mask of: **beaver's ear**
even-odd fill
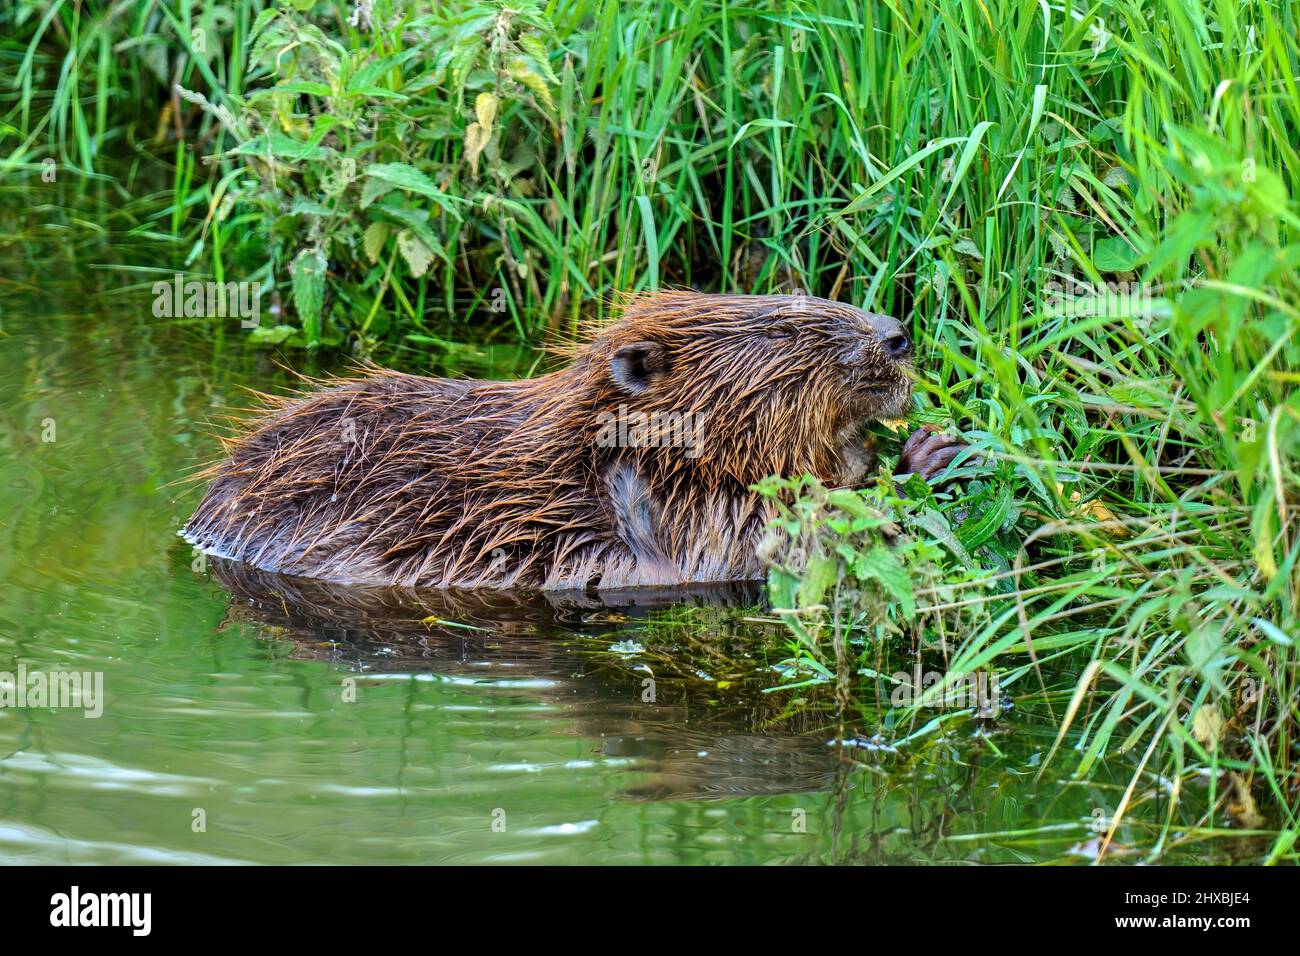
[[[613,381],[623,390],[632,395],[640,394],[649,388],[656,376],[666,373],[670,366],[668,351],[663,344],[651,341],[641,341],[620,347],[610,357],[610,370]]]

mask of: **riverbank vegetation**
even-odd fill
[[[788,656],[773,683],[836,685],[846,708],[883,733],[945,733],[950,713],[997,720],[986,708],[945,707],[943,697],[972,675],[992,675],[1017,705],[1046,708],[1060,729],[1043,761],[1084,779],[1111,755],[1132,754],[1131,780],[1102,815],[1097,853],[1104,858],[1125,817],[1145,819],[1152,858],[1172,840],[1259,837],[1258,861],[1295,860],[1300,806],[1298,719],[1300,374],[1300,5],[1290,0],[1057,3],[1026,0],[933,0],[902,6],[880,2],[479,3],[143,0],[19,0],[0,15],[0,174],[132,191],[138,176],[164,169],[168,188],[129,228],[174,255],[166,269],[264,285],[274,319],[242,334],[289,350],[341,348],[433,368],[458,341],[546,343],[607,314],[614,292],[676,286],[747,292],[804,290],[899,316],[915,333],[921,370],[915,419],[960,431],[976,450],[948,489],[832,491],[798,479],[764,488],[785,507],[773,541],[771,595]],[[901,673],[939,673],[927,692],[904,694],[884,652],[909,658]]]

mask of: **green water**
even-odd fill
[[[1128,778],[1086,785],[1035,777],[1056,725],[1017,709],[986,729],[967,721],[892,749],[859,736],[850,747],[831,746],[838,727],[823,709],[792,707],[792,693],[764,694],[778,677],[748,653],[761,626],[743,621],[756,594],[661,595],[636,607],[469,598],[451,605],[431,596],[345,593],[203,566],[176,535],[201,490],[179,481],[215,454],[214,421],[250,400],[243,387],[277,392],[289,383],[270,355],[245,349],[238,328],[218,336],[152,318],[147,296],[101,292],[100,274],[89,268],[55,280],[29,259],[4,281],[0,312],[0,671],[79,671],[103,674],[103,715],[46,707],[0,708],[0,860],[29,863],[666,863],[1086,861],[1095,807],[1114,806]],[[521,359],[505,350],[480,362],[515,367]],[[1140,845],[1153,833],[1123,831]]]

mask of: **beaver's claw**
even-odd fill
[[[931,482],[944,471],[967,445],[961,439],[945,434],[934,425],[926,424],[916,429],[903,445],[895,477],[900,480],[913,473],[920,474],[927,482]]]

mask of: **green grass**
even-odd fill
[[[3,173],[37,177],[47,156],[73,176],[103,175],[107,156],[171,168],[172,191],[145,229],[174,236],[179,256],[221,278],[271,281],[297,309],[284,329],[253,333],[306,346],[345,344],[432,365],[450,340],[547,339],[606,311],[611,292],[671,285],[754,292],[798,288],[901,316],[915,331],[923,374],[916,418],[959,427],[986,457],[958,488],[908,512],[931,517],[907,532],[941,544],[909,565],[905,586],[920,610],[910,629],[872,616],[848,591],[870,594],[886,580],[857,557],[874,553],[879,531],[857,527],[796,606],[816,605],[834,589],[854,618],[791,638],[797,657],[834,675],[835,641],[879,627],[882,641],[951,626],[945,666],[953,672],[995,668],[1015,677],[1016,694],[1048,705],[1077,746],[1051,755],[1083,778],[1112,750],[1143,754],[1120,818],[1170,780],[1175,800],[1163,805],[1153,854],[1182,826],[1266,828],[1275,834],[1261,860],[1294,860],[1300,797],[1296,670],[1299,351],[1300,4],[1114,0],[1066,6],[1023,0],[927,0],[914,4],[668,2],[512,4],[374,4],[374,25],[349,25],[350,3],[292,3],[268,21],[261,2],[204,3],[152,0],[122,6],[20,1],[3,24]],[[1052,307],[1063,284],[1137,283],[1138,307]],[[1208,810],[1195,821],[1180,817],[1178,794],[1209,782]],[[816,505],[822,535],[836,508]],[[1070,681],[1039,682],[1045,664]]]

